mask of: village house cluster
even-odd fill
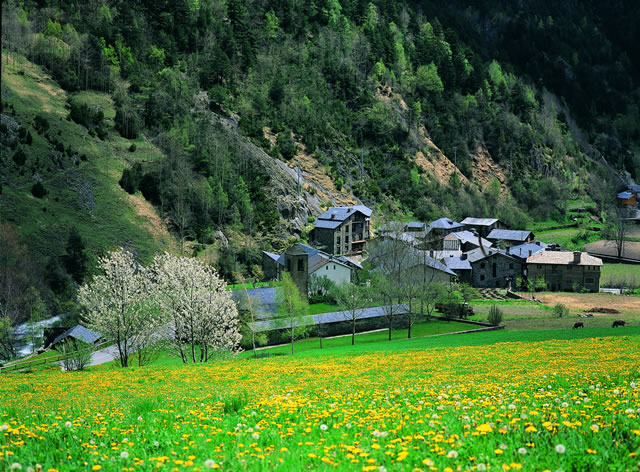
[[[478,288],[521,289],[523,283],[536,281],[538,288],[554,291],[599,291],[602,260],[580,251],[563,251],[558,245],[549,245],[536,240],[532,231],[510,229],[497,218],[466,218],[459,222],[446,218],[441,218],[430,223],[416,222],[403,223],[395,222],[386,223],[376,229],[373,241],[371,223],[372,210],[363,205],[330,208],[316,220],[309,245],[298,243],[278,255],[263,251],[263,268],[266,280],[278,279],[283,270],[289,272],[303,293],[308,293],[310,280],[314,277],[325,276],[336,284],[354,281],[368,243],[387,244],[391,241],[400,242],[407,248],[408,256],[403,262],[404,270],[428,270],[439,281],[458,280]]]

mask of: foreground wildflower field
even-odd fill
[[[63,373],[52,370],[34,374],[13,374],[0,376],[0,470],[88,471],[272,470],[294,471],[306,469],[370,471],[413,470],[435,471],[492,470],[638,470],[640,459],[640,337],[632,336],[528,343],[514,342],[481,346],[381,352],[356,355],[230,361],[197,367],[152,367],[140,369]]]

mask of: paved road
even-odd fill
[[[117,346],[113,345],[94,352],[90,361],[89,366],[94,366],[103,364],[114,360],[119,358]],[[57,362],[60,366],[63,371],[64,369],[62,362]]]

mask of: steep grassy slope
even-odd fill
[[[151,143],[141,138],[134,141],[123,139],[113,129],[114,106],[109,95],[96,92],[84,92],[75,96],[74,100],[99,108],[104,112],[107,134],[104,140],[91,136],[85,127],[67,119],[69,112],[69,96],[41,68],[14,54],[9,57],[3,52],[3,99],[15,113],[10,117],[33,136],[31,145],[23,143],[18,146],[26,154],[26,162],[19,166],[11,157],[15,151],[5,152],[2,161],[2,175],[3,192],[0,196],[0,221],[15,223],[37,259],[42,261],[45,257],[62,255],[71,226],[77,226],[92,255],[119,245],[129,245],[147,259],[155,250],[172,247],[174,243],[164,223],[150,204],[139,195],[127,195],[118,184],[123,168],[137,162],[147,162],[162,157],[162,153]],[[32,185],[40,179],[47,193],[43,198],[35,198],[31,192]],[[48,130],[36,130],[33,119],[37,116],[46,119],[49,125]],[[56,142],[62,142],[64,152],[56,151]],[[133,143],[136,147],[135,153],[128,150]]]

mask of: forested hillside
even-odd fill
[[[384,215],[428,220],[440,217],[495,216],[519,228],[537,220],[565,220],[567,199],[589,196],[602,205],[616,189],[615,173],[640,174],[639,50],[635,45],[634,26],[640,12],[635,2],[616,2],[603,9],[600,2],[505,1],[441,2],[330,0],[302,1],[179,0],[175,1],[8,1],[3,2],[2,43],[3,56],[0,220],[16,227],[38,266],[50,264],[65,276],[69,230],[75,225],[88,250],[87,269],[75,279],[81,281],[96,254],[116,244],[129,244],[144,256],[161,247],[167,227],[176,238],[176,248],[207,255],[226,278],[260,277],[258,248],[281,249],[289,237],[306,237],[309,222],[325,207],[358,199]],[[54,210],[56,227],[34,224],[34,215]],[[27,81],[48,81],[40,73],[52,76],[48,88],[31,89]],[[33,97],[48,92],[57,102],[48,108]],[[56,292],[55,283],[41,276],[41,292]],[[301,196],[297,197],[296,163],[302,168]],[[105,236],[97,222],[113,221]],[[94,205],[106,213],[93,214]]]

